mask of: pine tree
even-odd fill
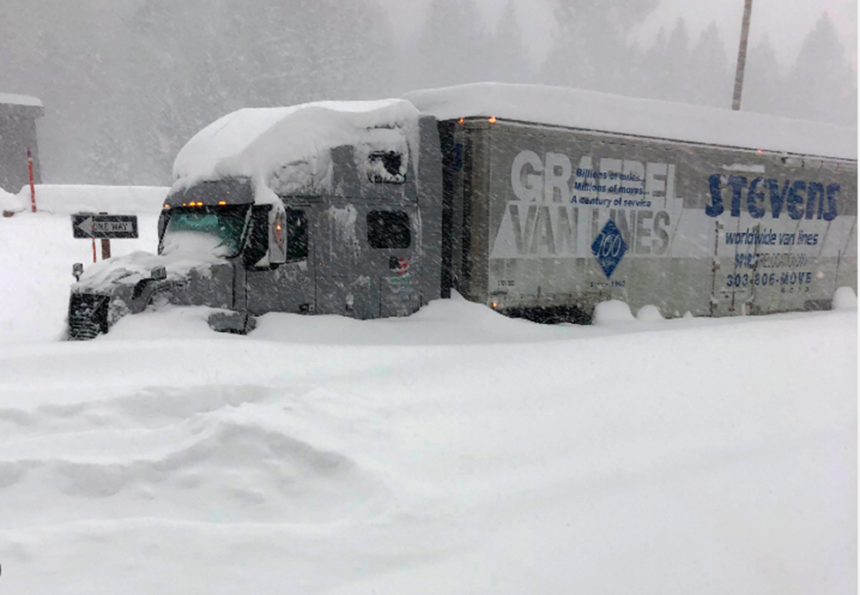
[[[786,106],[788,115],[800,118],[846,124],[856,124],[856,76],[846,57],[845,51],[828,14],[824,13],[804,40],[795,65],[789,76],[785,97],[788,101]]]
[[[487,80],[489,72],[487,50],[487,34],[480,15],[474,0],[431,0],[429,5],[423,31],[417,46],[417,54],[414,60],[415,67],[413,83],[415,87],[436,87],[482,81]]]
[[[712,22],[701,34],[698,41],[691,54],[689,64],[687,68],[687,101],[695,104],[726,108],[731,108],[733,81],[726,52],[719,35],[716,23]]]
[[[656,0],[604,0],[597,2],[590,0],[553,0],[557,27],[548,57],[542,69],[541,80],[555,84],[620,93],[636,93],[631,84],[634,77],[634,56],[627,37],[631,27],[642,20],[657,4]]]
[[[640,48],[636,62],[636,79],[639,83],[637,94],[642,97],[657,99],[666,99],[671,85],[671,73],[666,65],[667,45],[665,28],[661,27],[653,44],[644,53]]]
[[[534,77],[533,68],[526,49],[523,43],[523,36],[517,16],[514,0],[507,0],[504,10],[501,14],[494,33],[488,41],[487,53],[489,57],[488,74],[487,79],[500,82],[517,83],[531,83]]]
[[[668,75],[667,79],[668,87],[662,90],[662,97],[668,100],[681,102],[690,101],[691,93],[690,40],[686,24],[683,18],[678,18],[674,27],[667,40],[663,62]]]
[[[741,102],[741,110],[772,114],[778,114],[786,110],[781,105],[783,101],[784,78],[780,64],[769,39],[766,35],[749,49],[746,60]]]

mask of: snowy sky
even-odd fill
[[[785,65],[793,62],[805,36],[824,10],[828,10],[847,50],[856,55],[857,41],[857,4],[855,0],[754,0],[751,27],[752,44],[766,34]],[[652,42],[660,27],[671,28],[680,15],[686,19],[691,36],[695,36],[712,21],[716,21],[727,47],[733,53],[740,32],[744,0],[661,0],[660,5],[636,32],[636,38],[646,45]],[[551,38],[546,32],[552,27],[553,19],[551,5],[548,0],[516,0],[523,29],[535,59],[543,58]],[[379,0],[388,9],[392,19],[404,39],[417,34],[422,14],[414,9],[416,5],[426,6],[429,0]],[[495,16],[501,13],[507,0],[476,0],[493,25]]]

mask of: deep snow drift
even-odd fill
[[[449,593],[825,594],[856,592],[856,444],[857,334],[856,298],[840,294],[838,311],[756,318],[663,320],[649,308],[632,313],[621,303],[604,304],[597,327],[543,326],[502,318],[489,309],[457,299],[434,302],[410,318],[371,321],[269,314],[249,337],[215,334],[206,327],[206,309],[169,308],[122,319],[107,336],[85,343],[59,342],[73,260],[87,261],[90,242],[72,239],[68,216],[24,213],[0,221],[0,551],[2,592],[40,594]],[[115,242],[115,252],[154,248],[155,220],[150,214],[140,241]]]

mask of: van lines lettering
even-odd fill
[[[740,217],[742,212],[747,213],[754,218],[762,218],[768,215],[776,220],[785,214],[793,220],[812,219],[831,221],[837,217],[838,197],[842,187],[837,183],[827,184],[803,180],[780,180],[773,178],[756,177],[751,179],[745,176],[727,176],[720,174],[714,174],[709,177],[709,187],[710,203],[705,206],[705,213],[711,217],[718,217],[728,210],[732,217]],[[793,242],[814,245],[808,238],[804,239],[798,234]]]
[[[495,240],[492,258],[551,257],[560,258],[584,256],[584,250],[600,235],[605,216],[601,217],[600,210],[567,205],[524,204],[513,200],[508,206]],[[634,255],[663,255],[668,252],[672,225],[671,214],[662,210],[649,210],[627,211],[623,209],[610,209],[607,214],[609,219],[615,222],[621,236]]]
[[[542,157],[533,151],[526,150],[519,153],[514,159],[511,170],[511,184],[514,195],[521,201],[544,203],[576,204],[608,208],[649,208],[663,206],[655,204],[658,199],[664,204],[666,200],[674,198],[675,175],[675,165],[664,163],[645,163],[633,160],[609,158],[594,158],[590,155],[581,156],[578,167],[574,168],[569,157],[560,153],[548,152]]]
[[[800,230],[795,233],[778,233],[769,229],[762,231],[756,230],[752,230],[748,229],[742,232],[725,232],[725,241],[727,245],[760,245],[783,246],[805,245],[814,246],[818,244],[819,238],[819,233],[811,233]]]

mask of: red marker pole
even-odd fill
[[[30,146],[27,149],[27,155],[29,174],[29,179],[31,194],[31,202],[32,212],[35,213],[37,212],[35,197],[34,177],[32,156]]]

